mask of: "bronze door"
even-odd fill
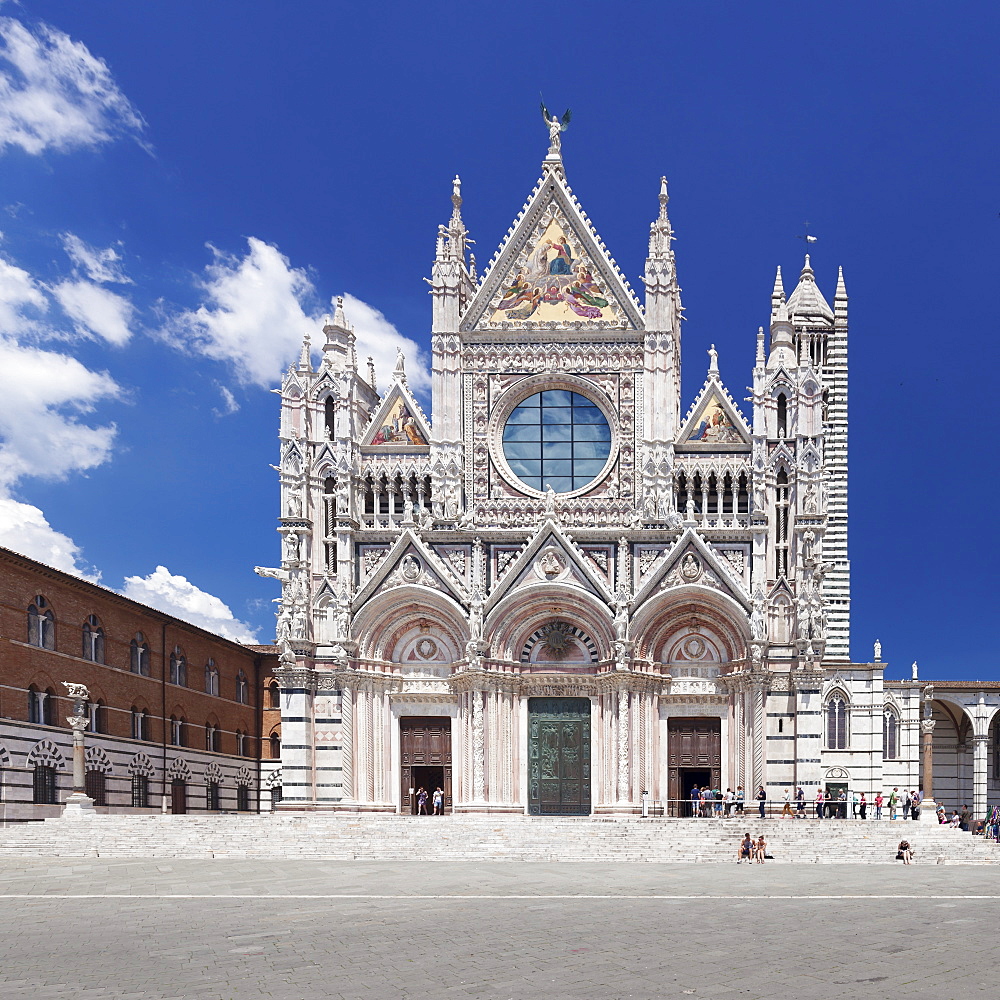
[[[404,717],[400,719],[401,811],[405,814],[414,814],[418,811],[417,792],[422,786],[427,792],[426,810],[429,815],[432,811],[433,793],[436,787],[441,787],[444,794],[444,812],[452,812],[452,792],[451,717],[430,717]]]
[[[571,698],[530,698],[528,706],[528,771],[529,813],[533,815],[591,815],[591,780],[590,735],[591,705],[589,699]]]
[[[668,794],[670,801],[669,815],[684,815],[683,803],[689,800],[692,785],[708,783],[713,788],[719,788],[721,781],[721,720],[717,718],[670,718],[668,722]]]

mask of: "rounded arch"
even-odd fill
[[[187,761],[182,758],[175,758],[172,762],[168,770],[168,777],[174,780],[190,780],[191,776],[191,770]]]
[[[597,660],[611,659],[615,635],[610,610],[604,602],[586,591],[573,587],[556,587],[552,584],[541,583],[517,589],[505,597],[487,614],[485,632],[489,636],[493,655],[510,660],[520,661],[525,648],[534,635],[545,626],[558,622],[566,622],[581,631],[583,646],[595,653]],[[588,656],[588,662],[596,657]]]
[[[212,761],[206,766],[204,774],[206,781],[213,781],[222,784],[224,780],[224,774],[222,769],[218,762]]]
[[[469,634],[465,611],[453,598],[437,590],[417,585],[407,585],[394,588],[370,599],[355,615],[350,631],[357,637],[359,656],[388,661],[408,632],[422,619],[438,630],[453,650],[463,650]]]
[[[104,749],[100,747],[88,747],[85,756],[87,770],[92,770],[99,771],[105,774],[109,774],[113,773],[113,767],[110,758]]]
[[[236,777],[236,781],[237,785],[249,786],[252,784],[253,778],[251,771],[246,765],[242,765],[238,771]]]
[[[128,773],[134,776],[139,775],[149,778],[153,776],[155,772],[154,766],[149,756],[142,751],[134,755],[128,766]]]
[[[270,773],[265,780],[264,785],[269,789],[282,785],[282,768],[280,767]]]
[[[665,664],[687,637],[701,636],[705,641],[705,651],[691,649],[687,654],[688,659],[696,652],[700,658],[707,659],[704,654],[713,651],[720,666],[745,659],[750,634],[747,612],[734,598],[713,589],[693,584],[656,594],[643,604],[632,620],[631,636],[636,642],[636,656]]]
[[[850,782],[851,778],[850,772],[846,769],[840,766],[834,766],[826,769],[825,778],[826,781],[841,782],[845,781]]]
[[[51,740],[46,739],[38,742],[29,752],[26,759],[28,767],[47,766],[59,769],[64,769],[66,765],[65,759],[61,751]]]

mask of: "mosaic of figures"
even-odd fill
[[[738,444],[745,443],[743,435],[733,422],[730,416],[723,407],[717,397],[712,397],[702,411],[701,418],[686,438],[686,442],[697,442],[719,444]]]
[[[536,321],[599,320],[611,317],[610,302],[593,275],[591,263],[572,247],[562,224],[553,217],[516,273],[509,278],[490,321],[494,323],[505,321],[523,321],[531,318]]]
[[[412,413],[402,398],[397,398],[384,417],[381,427],[377,430],[371,441],[371,445],[375,446],[384,445],[409,445],[426,446],[428,443],[420,429]]]

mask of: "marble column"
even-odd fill
[[[987,808],[988,744],[989,738],[988,733],[972,736],[973,744],[973,818],[978,821],[986,818]]]
[[[936,803],[933,796],[933,731],[936,721],[929,717],[925,717],[921,723],[921,728],[923,748],[922,799],[920,807],[920,821],[937,823],[936,810]]]
[[[345,683],[342,688],[341,701],[341,730],[342,802],[350,802],[354,800],[354,722],[353,687]]]

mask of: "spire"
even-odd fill
[[[755,360],[757,365],[762,366],[764,365],[766,360],[764,350],[765,339],[764,328],[760,326],[757,333],[757,337],[756,356]]]
[[[375,366],[373,356],[367,356],[367,364],[369,375],[369,383],[373,391],[377,391]]]
[[[828,323],[833,320],[834,314],[816,284],[814,272],[811,266],[810,256],[807,252],[797,286],[787,300],[789,314],[813,322]]]
[[[709,376],[718,379],[719,375],[718,360],[718,354],[713,343],[707,353],[708,353],[710,359],[708,372]]]
[[[457,173],[453,180],[453,188],[451,198],[453,209],[447,230],[448,242],[447,250],[450,257],[464,262],[466,253],[467,231],[461,216],[461,206],[463,202],[461,194],[461,180]]]
[[[838,277],[835,295],[835,302],[847,300],[847,295],[842,266],[838,267]]]
[[[304,337],[300,353],[299,366],[299,371],[312,372],[311,357],[311,339],[308,331]]]
[[[323,347],[323,367],[341,368],[357,363],[354,352],[355,336],[353,329],[347,321],[343,307],[343,297],[339,296],[335,300],[335,307],[332,319],[327,319],[323,329],[325,340]],[[303,346],[302,359],[299,364],[309,366],[309,354],[307,348],[308,341]]]
[[[667,206],[669,199],[667,188],[667,180],[665,176],[661,176],[660,192],[658,197],[660,206],[658,217],[650,226],[649,252],[648,257],[655,259],[663,259],[669,256],[673,239],[672,229],[667,212]]]

